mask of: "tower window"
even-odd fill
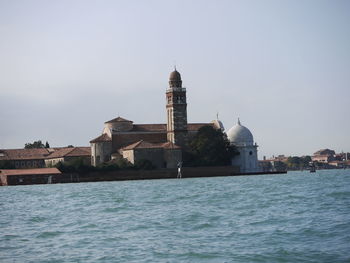
[[[252,155],[254,153],[251,151],[250,150],[249,155]]]

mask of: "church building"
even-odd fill
[[[175,168],[178,163],[182,161],[182,150],[190,138],[194,136],[201,127],[209,125],[220,130],[221,128],[218,121],[214,121],[210,123],[187,123],[187,108],[186,89],[182,85],[182,81],[180,73],[176,69],[170,74],[169,81],[169,86],[166,90],[166,106],[167,124],[134,124],[133,121],[118,117],[109,121],[105,122],[102,135],[90,141],[91,145],[91,164],[95,166],[113,159],[124,158],[133,163],[145,159],[149,160],[158,168]]]

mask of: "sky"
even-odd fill
[[[350,123],[348,115],[350,92],[350,1],[344,0],[227,0],[179,0],[140,1],[94,0],[0,0],[0,148],[23,148],[25,143],[37,140],[47,141],[54,147],[71,145],[78,146],[88,146],[90,140],[101,134],[104,122],[120,116],[138,123],[166,123],[165,96],[169,75],[175,65],[182,76],[183,84],[187,89],[187,113],[189,122],[210,122],[218,115],[227,130],[237,123],[237,119],[252,132],[258,147],[259,157],[277,155],[310,155],[322,148],[329,148],[339,152],[350,152]]]

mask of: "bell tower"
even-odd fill
[[[187,110],[186,93],[186,89],[182,87],[182,82],[180,73],[176,69],[170,74],[169,81],[169,87],[166,91],[166,95],[167,125],[167,140],[179,146],[184,147],[187,141]]]

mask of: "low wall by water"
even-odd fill
[[[80,175],[76,174],[61,174],[61,183],[78,182],[85,182],[108,181],[137,180],[156,179],[166,179],[177,178],[178,174],[177,169],[159,169],[155,170],[129,170],[121,171],[99,172],[94,172]],[[235,174],[239,172],[239,168],[231,166],[222,166],[218,167],[183,167],[181,172],[182,178],[203,177],[228,176]]]
[[[6,185],[20,185],[39,184],[62,183],[87,182],[110,181],[135,180],[156,179],[166,179],[177,178],[178,174],[177,169],[157,169],[155,170],[129,170],[98,172],[92,172],[84,174],[72,173],[64,173],[57,175],[44,175],[8,176],[6,179]],[[182,167],[182,178],[201,177],[230,176],[239,172],[239,168],[231,166],[221,166],[217,167]]]
[[[125,170],[119,171],[97,172],[92,172],[84,174],[72,173],[65,173],[54,175],[45,175],[7,176],[7,185],[19,185],[42,184],[69,183],[87,182],[110,181],[137,180],[162,179],[168,179],[177,178],[178,174],[177,169],[157,169],[155,170]],[[284,172],[275,172],[253,173],[247,173],[243,174],[239,172],[239,168],[234,166],[221,166],[217,167],[182,167],[182,178],[210,177],[231,176],[247,175],[270,174],[286,173]]]

